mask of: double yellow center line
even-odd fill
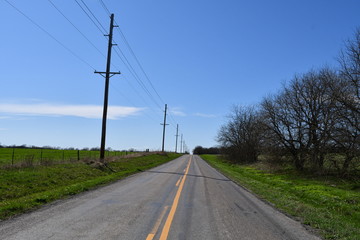
[[[168,236],[169,232],[174,216],[176,212],[179,201],[181,194],[191,163],[192,160],[192,156],[191,156],[186,169],[183,177],[180,182],[179,178],[180,184],[176,194],[168,216],[163,228],[160,236],[160,240],[166,240]],[[156,233],[157,229],[159,225],[155,223],[155,227],[157,225],[156,230],[154,226],[154,231],[147,236],[146,240],[152,240],[154,237]],[[161,220],[163,216],[159,216],[161,217],[157,222],[161,221]],[[178,183],[175,185],[178,186]]]

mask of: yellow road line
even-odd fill
[[[148,235],[146,239],[147,240],[152,240],[154,238],[155,234],[151,233],[149,234]]]
[[[183,178],[181,182],[175,197],[173,203],[166,221],[161,233],[160,240],[166,240],[168,236],[171,225],[176,211],[181,193],[186,179],[192,159],[192,156],[191,156],[188,164]]]
[[[182,178],[182,175],[177,182],[176,185],[176,187],[178,187]]]
[[[147,240],[152,240],[156,234],[157,231],[166,212],[169,206],[165,206],[163,210],[160,215],[159,219],[156,222],[150,234],[149,233],[146,239]]]

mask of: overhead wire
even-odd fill
[[[88,62],[82,58],[53,35],[30,17],[13,4],[7,0],[3,0],[19,13],[25,17],[29,21],[43,32],[55,41],[72,55],[80,61],[95,71],[95,68]],[[157,107],[162,110],[162,108],[136,72],[134,68],[118,46],[119,53],[115,48],[115,52],[141,87]],[[86,4],[83,0],[80,0],[85,7],[85,8],[80,4],[78,0],[74,0],[77,4],[86,15],[100,32],[106,36],[106,30],[91,10]],[[152,89],[163,104],[164,102],[156,90],[154,86],[151,82],[131,47],[122,31],[120,29],[120,34],[134,59],[135,59],[141,70],[147,79]],[[98,51],[101,55],[105,57],[105,56],[90,40],[57,6],[50,0],[48,0],[51,5],[77,30],[88,43]],[[106,12],[110,15],[110,12],[102,0],[100,2]],[[132,85],[130,81],[128,82],[135,92],[142,98],[145,103],[147,103]],[[150,118],[154,120],[150,115],[146,114]],[[175,122],[174,118],[170,115],[172,120]],[[131,100],[127,99],[129,102]]]
[[[104,31],[106,32],[106,30],[99,20],[98,19],[93,13],[91,10],[83,0],[81,0],[81,1],[88,10],[93,17]]]
[[[152,95],[150,91],[147,89],[145,84],[143,83],[133,67],[124,54],[121,49],[117,46],[118,52],[115,48],[114,50],[117,56],[119,57],[126,67],[130,72],[132,76],[133,76],[140,86],[149,97],[154,103],[158,107],[161,109],[161,107]],[[119,51],[120,52],[122,56],[120,56]]]
[[[92,46],[104,57],[106,58],[105,54],[97,48],[95,44],[91,42],[87,36],[77,27],[75,25],[71,20],[67,17],[66,16],[52,1],[53,0],[48,0],[49,3],[64,17],[77,31],[81,34],[83,38],[85,38],[88,42]]]
[[[137,108],[135,103],[127,97],[126,96],[126,95],[121,92],[111,81],[110,83],[111,87],[117,91],[117,93],[127,100],[130,104],[131,105],[136,108]],[[152,120],[156,122],[158,121],[156,120],[150,115],[145,112],[144,113],[145,115]]]
[[[81,3],[77,0],[75,0],[76,3],[91,21],[98,30],[105,36],[107,36],[106,34],[106,30],[92,11],[86,4],[83,0],[79,0],[81,1]],[[123,53],[119,47],[117,52],[117,50],[118,49],[114,49],[114,50],[116,54],[119,57],[126,67],[137,81],[138,83],[143,89],[148,96],[154,101],[154,99],[150,92],[146,89],[146,87],[141,81],[135,70],[130,63],[126,57]],[[145,99],[141,96],[136,89],[127,78],[124,77],[138,96],[142,99],[147,106],[148,104]],[[119,66],[118,68],[113,62],[111,65],[119,70]],[[120,50],[121,55],[119,54],[118,50],[119,52]],[[82,3],[84,6],[80,5]],[[108,10],[106,12],[110,13]],[[160,106],[156,103],[158,107]]]
[[[127,40],[125,36],[120,27],[117,28],[117,29],[126,45],[130,51],[130,52],[137,63],[141,70],[151,87],[158,97],[163,104],[165,104],[161,97],[155,88],[153,84],[149,78],[142,65],[135,54]],[[115,19],[115,23],[119,26],[116,21]]]
[[[84,8],[78,1],[79,0],[75,0],[75,1],[82,10],[87,16],[99,31],[104,35],[106,35],[106,29],[104,32],[93,19],[89,14]],[[103,29],[105,28],[103,27],[102,27]]]
[[[152,102],[162,111],[162,108],[158,102],[148,88],[144,82],[143,82],[135,69],[116,42],[114,41],[115,48],[114,49],[115,54],[119,57],[132,76],[140,86]],[[116,20],[114,20],[115,24],[118,25],[116,29],[117,29],[123,41],[142,72],[151,88],[161,102],[165,104],[163,100],[158,92],[155,88],[149,77],[145,71],[143,67],[129,43]],[[92,12],[90,8],[81,0],[81,1],[89,12],[102,28],[106,32],[105,28],[101,24],[97,18]],[[111,14],[108,8],[103,0],[99,0],[100,4],[106,13],[110,16]],[[136,90],[136,89],[127,78],[126,79],[129,84],[133,89],[142,99],[146,104],[146,102],[142,97]],[[170,121],[174,122],[172,125],[175,129],[176,122],[171,113],[167,113],[170,117]],[[92,22],[96,25],[98,24],[95,24],[93,20]],[[89,19],[91,17],[88,15]]]
[[[134,77],[146,93],[159,108],[161,108],[159,104],[152,95],[150,91],[149,91],[144,83],[136,72],[134,68],[118,46],[117,47],[123,56],[121,59],[123,61],[127,68],[132,68],[128,70],[133,74],[131,75],[136,75]],[[147,79],[151,87],[156,94],[157,96],[163,104],[165,104],[164,102],[156,90],[154,86],[147,75],[131,47],[122,31],[120,27],[117,23],[115,19],[114,21],[117,26],[117,28],[116,28],[119,32],[125,44],[129,50],[131,54],[139,66],[141,70]],[[99,0],[99,1],[105,12],[110,16],[110,12],[103,0]],[[126,64],[123,59],[127,62]]]
[[[154,97],[153,96],[139,76],[134,68],[120,48],[117,45],[115,41],[114,44],[117,48],[118,50],[114,49],[115,53],[120,59],[124,64],[131,74],[135,79],[140,86],[149,97],[154,104],[159,108],[161,109],[161,107]],[[80,4],[78,0],[74,0],[82,10],[102,34],[106,35],[106,31],[98,19],[88,6],[86,4],[83,0],[79,0],[84,4],[85,8]],[[106,13],[110,15],[110,12],[103,1],[100,1],[101,4]],[[99,29],[101,27],[103,30]]]
[[[18,12],[26,18],[33,24],[37,27],[47,35],[55,41],[65,49],[71,54],[79,60],[94,70],[96,69],[92,66],[92,65],[82,58],[68,47],[55,37],[31,18],[18,8],[7,0],[3,0],[7,3]]]
[[[99,0],[100,3],[105,11],[105,13],[106,11],[109,16],[111,14],[109,10],[106,6],[104,2],[101,0]]]

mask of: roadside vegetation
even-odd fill
[[[171,153],[164,154],[160,153],[148,153],[135,156],[112,157],[106,160],[107,164],[103,165],[96,161],[92,160],[86,162],[78,161],[70,163],[56,164],[48,166],[40,165],[34,165],[26,167],[19,166],[11,167],[0,167],[0,219],[5,219],[20,213],[22,213],[58,199],[64,198],[78,193],[89,190],[95,187],[121,179],[132,174],[146,170],[167,162],[181,156],[181,154]]]
[[[4,146],[0,145],[0,166],[9,165],[15,166],[24,165],[40,165],[61,163],[92,159],[98,159],[100,150],[97,148],[87,148],[79,149],[69,148],[65,149],[55,148],[48,146],[41,147],[21,145],[22,146]],[[122,151],[115,151],[111,149],[107,149],[105,153],[105,157],[120,156],[131,154],[135,152],[134,150],[128,151],[124,150]]]
[[[335,69],[325,68],[310,71],[306,73],[296,75],[275,94],[267,96],[257,105],[251,106],[234,106],[229,115],[228,120],[220,129],[216,137],[221,149],[221,153],[234,163],[254,163],[259,161],[259,156],[265,156],[267,161],[275,165],[287,164],[290,159],[292,165],[296,170],[304,172],[312,172],[319,175],[331,175],[335,174],[339,177],[346,177],[360,174],[360,27],[355,33],[353,39],[348,40],[338,59],[340,65]]]
[[[267,96],[257,105],[246,106],[234,105],[228,117],[228,121],[220,127],[217,137],[218,148],[207,149],[199,146],[194,149],[194,154],[213,154],[220,153],[222,157],[206,155],[202,156],[212,165],[231,178],[250,189],[260,196],[286,212],[300,219],[304,223],[316,228],[327,239],[360,239],[360,50],[360,27],[348,41],[338,57],[338,66],[334,68],[313,69],[305,73],[296,75],[275,94]]]
[[[353,176],[353,178],[343,179],[336,176],[321,176],[310,173],[301,172],[295,169],[290,165],[279,168],[260,161],[252,164],[235,164],[223,158],[219,155],[200,155],[204,160],[234,181],[250,190],[263,199],[271,203],[277,208],[283,211],[301,221],[302,223],[310,226],[326,239],[347,240],[351,240],[360,239],[360,176]]]

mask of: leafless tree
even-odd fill
[[[341,149],[340,151],[345,154],[345,159],[341,170],[343,173],[347,171],[349,165],[353,159],[359,159],[360,145],[360,28],[355,31],[354,37],[346,42],[344,50],[342,50],[339,57],[340,69],[340,73],[337,81],[337,85],[333,85],[333,94],[337,101],[337,113],[339,116],[339,121],[336,126],[336,130],[334,133],[334,142],[336,143],[336,147]]]
[[[262,110],[263,114],[269,134],[275,137],[274,144],[281,145],[292,156],[294,164],[297,169],[302,170],[307,159],[316,169],[322,169],[324,164],[324,158],[328,149],[328,144],[331,139],[331,133],[336,121],[334,113],[335,102],[330,93],[330,87],[333,81],[333,72],[327,69],[323,69],[319,71],[311,71],[305,74],[294,77],[289,86],[285,86],[281,92],[276,96],[265,98],[262,103]]]
[[[356,30],[353,39],[350,39],[346,42],[345,49],[340,53],[339,62],[341,66],[340,70],[341,76],[344,80],[343,85],[344,83],[344,94],[339,96],[339,99],[342,103],[353,111],[357,112],[357,114],[360,114],[360,28]]]
[[[217,140],[225,151],[225,154],[229,156],[233,160],[240,162],[252,162],[257,161],[258,156],[260,152],[260,148],[262,129],[262,124],[259,115],[258,111],[254,107],[234,106],[229,117],[229,121],[224,125],[220,129],[217,136]]]

